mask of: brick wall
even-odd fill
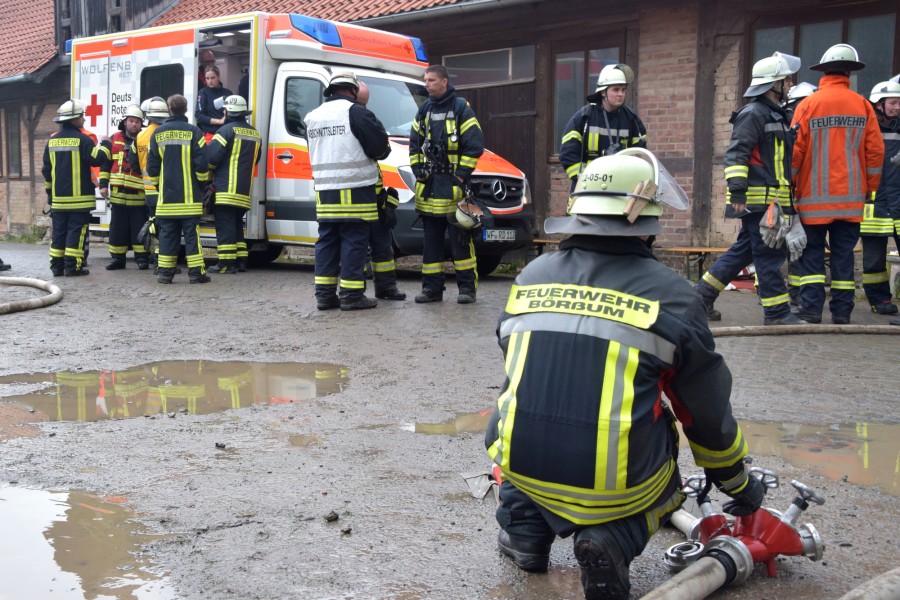
[[[717,50],[727,52],[724,59],[716,72],[715,80],[714,111],[714,140],[712,172],[712,212],[710,220],[709,246],[730,246],[735,239],[740,223],[738,219],[724,219],[726,186],[723,171],[724,154],[730,142],[732,127],[729,121],[733,111],[737,110],[743,103],[741,84],[741,62],[740,58],[741,38],[737,36],[722,36],[717,38]]]

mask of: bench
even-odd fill
[[[713,254],[721,254],[727,251],[729,247],[659,247],[655,250],[683,255],[685,276],[692,281],[691,274],[693,264],[697,265],[698,274],[697,280],[704,274],[704,263],[708,255]]]
[[[553,239],[533,239],[532,242],[536,249],[536,255],[539,256],[541,255],[547,246],[557,245],[563,240]]]

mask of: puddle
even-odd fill
[[[153,539],[140,524],[132,521],[134,515],[109,500],[77,492],[47,492],[15,487],[0,487],[0,557],[0,598],[82,599],[86,598],[160,600],[175,599],[178,595],[165,576],[153,570],[149,563],[140,557],[140,545]]]
[[[458,415],[457,417],[441,423],[407,423],[401,424],[401,429],[412,432],[436,435],[457,435],[461,433],[484,433],[493,409],[475,413]]]
[[[753,455],[773,455],[782,457],[794,466],[811,470],[835,481],[844,479],[860,486],[877,487],[894,496],[900,496],[900,424],[867,423],[863,422],[813,426],[792,423],[741,421],[740,425]]]
[[[299,434],[297,435],[293,435],[289,437],[289,445],[297,447],[303,447],[316,446],[324,444],[325,440],[324,436],[313,434]]]
[[[88,371],[0,376],[0,432],[11,434],[7,425],[48,421],[97,421],[178,412],[193,414],[206,414],[255,405],[294,402],[341,392],[349,382],[348,369],[337,365],[320,364],[190,361],[161,361],[117,371]]]

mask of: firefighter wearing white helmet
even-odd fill
[[[563,133],[559,155],[560,161],[571,181],[571,189],[574,189],[578,176],[590,162],[599,156],[613,154],[625,147],[646,147],[646,129],[640,118],[624,104],[627,87],[634,81],[634,73],[627,64],[610,64],[601,70],[594,93],[586,96],[587,104],[570,117]]]
[[[88,275],[88,270],[83,267],[90,212],[95,208],[95,186],[92,180],[90,167],[100,167],[110,157],[107,149],[97,145],[81,129],[84,124],[84,103],[76,99],[69,99],[60,106],[54,121],[60,123],[60,129],[52,136],[44,150],[42,171],[48,203],[51,207],[52,233],[50,249],[50,267],[54,276],[71,276]]]
[[[318,238],[315,245],[315,294],[318,309],[360,310],[374,308],[378,303],[365,295],[365,263],[369,240],[369,224],[378,219],[376,187],[380,174],[377,161],[386,157],[390,152],[388,137],[383,125],[371,111],[356,102],[360,84],[352,71],[339,70],[333,73],[324,92],[326,99],[319,107],[309,112],[305,118],[316,197],[316,216],[318,223]]]
[[[216,229],[218,263],[208,270],[222,274],[232,274],[246,270],[249,256],[243,230],[244,215],[250,208],[254,169],[261,157],[261,136],[257,129],[248,123],[246,117],[249,113],[245,99],[237,95],[230,95],[225,100],[226,123],[220,127],[207,146],[206,155],[212,173],[215,196],[213,211]]]
[[[785,104],[785,108],[790,118],[792,118],[798,104],[805,98],[815,92],[818,88],[814,85],[807,82],[800,82],[792,87],[788,93]]]
[[[143,179],[139,165],[132,150],[143,125],[144,113],[138,105],[131,105],[126,108],[116,132],[101,143],[110,151],[110,159],[101,169],[99,186],[101,195],[109,200],[111,214],[108,243],[111,260],[106,266],[106,270],[117,270],[126,268],[126,255],[129,250],[133,251],[136,263],[139,269],[146,270],[149,265],[148,254],[138,235],[147,217]]]
[[[158,198],[157,189],[147,172],[147,158],[153,134],[158,126],[164,122],[170,115],[168,105],[163,98],[156,96],[146,100],[141,104],[145,115],[146,125],[137,136],[136,140],[131,149],[127,160],[133,164],[136,162],[141,173],[144,191],[145,203],[149,216],[154,217]],[[155,264],[158,250],[155,249],[147,252],[148,263]]]
[[[793,214],[790,174],[791,136],[788,116],[782,105],[787,93],[787,79],[800,69],[800,59],[777,52],[772,56],[758,61],[753,67],[751,83],[743,95],[753,100],[731,116],[733,127],[731,141],[724,157],[724,173],[727,185],[725,217],[741,219],[741,227],[736,241],[710,268],[695,286],[706,307],[708,318],[714,321],[721,319],[721,314],[713,307],[718,296],[740,271],[753,263],[756,269],[765,325],[803,324],[790,312],[788,291],[781,273],[781,268],[786,258],[785,240],[794,258],[803,250],[802,226]]]
[[[801,102],[794,113],[792,128],[796,133],[792,161],[795,201],[808,241],[799,262],[800,274],[789,278],[800,286],[798,317],[811,323],[821,323],[826,297],[825,249],[830,248],[830,308],[832,324],[848,324],[855,304],[855,263],[853,250],[859,239],[866,201],[873,201],[881,179],[884,157],[884,146],[874,108],[868,100],[850,89],[850,73],[865,68],[855,49],[847,44],[838,44],[826,50],[820,62],[809,69],[824,73],[819,81],[818,90]]]
[[[748,449],[730,409],[731,375],[721,356],[716,353],[702,303],[686,280],[656,260],[647,239],[659,231],[663,204],[686,208],[686,198],[646,149],[626,149],[616,155],[597,158],[582,173],[569,206],[570,216],[548,218],[545,231],[568,234],[556,252],[540,256],[525,267],[513,284],[496,332],[505,356],[506,382],[487,427],[485,442],[488,455],[503,473],[497,512],[499,550],[524,571],[546,572],[553,541],[571,536],[586,598],[629,598],[629,565],[684,499],[676,460],[678,440],[672,434],[675,416],[660,392],[674,404],[698,466],[703,467],[709,480],[732,498],[724,508],[737,516],[758,510],[765,493],[761,483],[749,475],[742,461]]]
[[[892,301],[889,272],[886,261],[888,239],[893,236],[896,247],[900,249],[900,82],[886,81],[874,86],[868,99],[874,106],[885,149],[882,177],[873,202],[866,205],[863,220],[860,226],[863,249],[863,288],[873,311],[879,314],[890,315],[897,314],[898,308]]]

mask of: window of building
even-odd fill
[[[166,99],[175,94],[184,94],[184,66],[180,64],[175,64],[145,68],[141,71],[140,80],[140,93],[141,101],[157,96]]]
[[[792,24],[781,24],[769,27],[763,25],[752,32],[753,62],[778,51],[794,54],[802,59],[802,67],[795,78],[797,82],[805,81],[816,85],[822,73],[809,70],[809,66],[817,64],[826,50],[836,43],[848,43],[856,49],[866,69],[851,73],[851,86],[859,93],[866,96],[877,83],[889,79],[896,70],[893,64],[897,17],[896,13],[876,14],[846,18],[840,15],[828,20],[828,13],[821,15],[823,20],[812,22],[800,22]]]
[[[14,108],[7,108],[5,111],[6,120],[5,118],[7,146],[8,151],[7,175],[10,177],[21,177],[22,171],[21,148],[21,137],[20,118],[18,109]]]
[[[443,63],[450,72],[451,84],[457,88],[476,87],[534,80],[535,47],[532,45],[473,53],[444,56]]]
[[[599,74],[603,67],[620,62],[620,47],[609,47],[600,49],[558,53],[554,55],[555,90],[554,123],[554,140],[557,147],[570,117],[585,104],[585,97],[594,91]]]
[[[307,133],[304,119],[309,112],[319,106],[323,100],[324,85],[319,80],[298,77],[289,79],[286,84],[285,93],[285,125],[288,132],[293,135],[305,138]]]

